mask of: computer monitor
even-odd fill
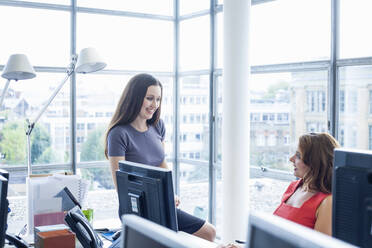
[[[121,217],[124,214],[135,214],[149,220],[164,226],[178,232],[177,219],[174,196],[172,177],[172,171],[167,169],[126,161],[119,161],[119,169],[116,173],[118,191],[119,205],[119,213]]]
[[[1,175],[7,179],[9,182],[9,172],[3,169],[0,169],[0,175]]]
[[[319,232],[277,216],[270,214],[256,212],[249,215],[248,235],[246,248],[265,248],[269,247],[282,248],[318,248],[322,247],[333,248],[355,248],[357,247]]]
[[[372,151],[368,151],[344,149],[335,149],[334,156],[334,169],[332,186],[333,202],[333,236],[345,241],[361,247],[372,247],[372,236],[371,232],[372,228]]]
[[[5,241],[5,236],[7,225],[8,206],[9,204],[7,199],[8,185],[8,181],[4,176],[0,175],[0,247],[4,247]]]
[[[196,248],[201,247],[191,239],[183,235],[179,235],[174,231],[135,215],[124,215],[122,219],[123,226],[122,237],[122,248],[136,248],[140,247],[163,248]]]

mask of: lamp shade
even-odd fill
[[[36,74],[33,67],[31,65],[26,55],[22,54],[14,54],[10,56],[2,74],[2,77],[7,79],[10,80],[21,80],[35,78]]]
[[[106,64],[102,59],[94,48],[83,48],[78,56],[75,71],[78,73],[88,73],[97,71],[102,70],[105,66],[106,68]]]

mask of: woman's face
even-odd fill
[[[299,178],[303,178],[304,176],[309,170],[310,169],[308,165],[305,164],[301,158],[301,154],[299,151],[299,149],[298,148],[296,152],[290,159],[290,160],[293,164],[294,168],[294,176],[298,177]]]
[[[147,120],[152,118],[153,115],[158,108],[159,108],[161,100],[161,90],[160,86],[156,85],[153,85],[148,87],[139,115],[142,118]]]

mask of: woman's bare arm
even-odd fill
[[[166,161],[165,157],[163,161],[159,166],[159,167],[167,169],[169,169],[169,168],[166,162]],[[164,150],[165,152],[165,144],[163,141],[162,144]]]
[[[111,170],[112,175],[114,184],[116,189],[117,189],[116,172],[119,168],[118,166],[118,162],[121,160],[125,160],[125,157],[123,156],[116,156],[118,157],[114,156],[116,157],[109,157],[109,159]]]
[[[327,196],[322,202],[319,206],[317,210],[317,219],[315,224],[314,229],[325,234],[332,236],[332,196]]]

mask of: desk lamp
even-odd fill
[[[30,140],[30,136],[34,127],[36,123],[47,108],[53,100],[62,87],[68,79],[74,72],[81,73],[90,73],[101,70],[107,65],[103,61],[94,48],[85,48],[81,50],[80,55],[72,55],[70,64],[67,69],[66,73],[67,73],[65,77],[54,91],[48,100],[37,115],[35,119],[31,122],[27,119],[28,128],[26,132],[27,138],[27,164],[28,176],[32,175],[31,162],[31,155]]]
[[[0,110],[4,99],[9,85],[11,80],[16,80],[14,81],[30,79],[35,78],[36,74],[28,59],[26,55],[22,54],[14,54],[10,56],[2,74],[2,77],[7,79],[7,81],[2,93],[0,101]]]

